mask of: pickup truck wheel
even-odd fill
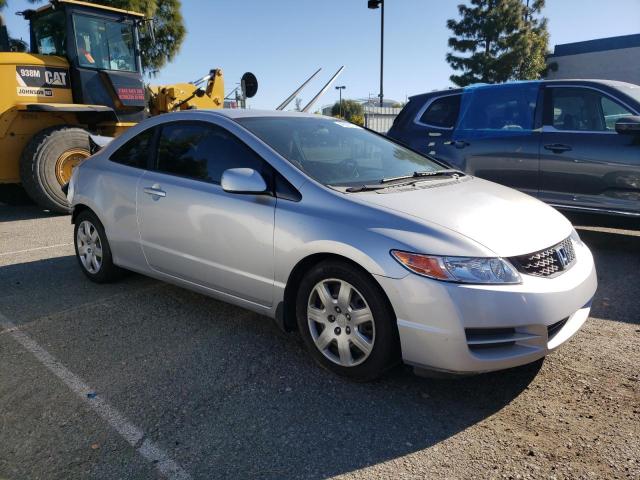
[[[20,161],[20,171],[22,184],[30,197],[37,203],[46,209],[57,212],[69,213],[69,206],[66,197],[62,190],[62,186],[69,181],[73,168],[90,156],[88,132],[81,128],[65,126],[56,126],[44,130],[35,135],[29,142],[23,151]]]

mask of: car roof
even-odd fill
[[[214,115],[227,117],[234,120],[243,118],[266,117],[286,117],[319,118],[327,118],[321,115],[303,112],[292,111],[288,111],[249,109],[211,109],[209,110],[198,110],[198,112],[206,112]]]
[[[560,83],[593,83],[607,86],[612,87],[638,87],[638,85],[627,82],[619,81],[615,80],[601,79],[554,79],[552,80],[545,80],[540,82],[547,84]]]
[[[580,84],[597,84],[615,88],[616,87],[637,87],[637,85],[621,81],[602,79],[551,79],[529,80],[518,80],[492,84],[486,83],[479,83],[473,84],[463,87],[452,88],[432,91],[414,95],[409,97],[410,100],[427,98],[431,96],[438,96],[463,93],[465,91],[469,91],[480,88],[494,87],[498,87],[506,85],[523,84],[565,84],[569,83]]]

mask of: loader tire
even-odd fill
[[[89,133],[81,128],[69,126],[55,126],[38,132],[29,142],[23,151],[20,161],[20,173],[22,185],[31,199],[44,208],[56,212],[69,213],[70,209],[66,196],[62,190],[62,186],[69,181],[71,174],[71,169],[90,155],[89,148]]]

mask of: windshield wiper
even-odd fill
[[[395,177],[383,178],[379,183],[387,183],[401,180],[412,179],[422,177],[433,177],[449,175],[465,175],[461,171],[453,169],[442,169],[444,170],[426,171],[417,171],[410,175]]]
[[[432,178],[442,176],[464,176],[464,173],[458,170],[452,169],[442,169],[444,170],[430,171],[417,171],[410,175],[386,178],[381,179],[378,184],[365,184],[346,188],[345,191],[349,193],[378,190],[398,186],[409,185],[418,181],[417,179],[425,177]],[[385,185],[392,182],[398,182],[391,185]],[[408,182],[400,182],[402,180],[411,180]]]
[[[379,184],[369,185],[364,184],[362,185],[349,187],[345,189],[346,192],[351,193],[367,191],[372,191],[382,189],[388,187]]]

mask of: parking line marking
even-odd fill
[[[153,464],[162,476],[170,480],[190,480],[191,476],[162,449],[148,438],[144,438],[145,434],[140,428],[133,424],[122,414],[107,402],[99,397],[89,398],[88,393],[93,392],[92,388],[79,377],[68,369],[27,334],[18,329],[18,327],[0,312],[0,324],[11,337],[21,345],[52,373],[57,377],[71,390],[104,420],[145,459]]]
[[[6,252],[0,253],[0,256],[5,256],[17,254],[21,253],[25,253],[35,251],[53,248],[73,245],[73,243],[64,243],[60,244],[57,244],[48,246],[29,248],[31,249],[17,250],[19,251]]]

